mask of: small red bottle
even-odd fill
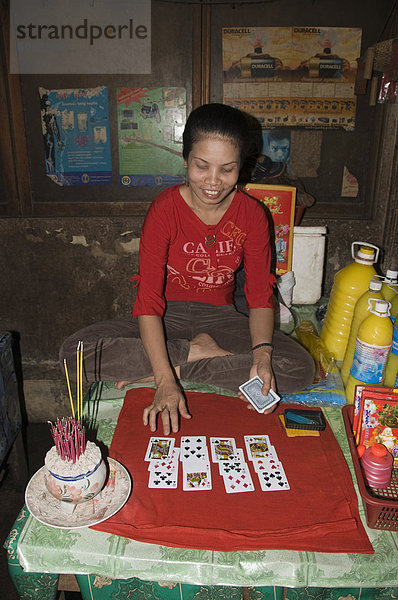
[[[370,487],[382,489],[386,487],[390,484],[393,464],[393,455],[388,451],[384,445],[377,443],[367,448],[360,459],[361,466],[364,474],[365,480]]]

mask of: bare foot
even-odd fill
[[[120,390],[121,390],[127,385],[129,385],[135,383],[142,383],[153,382],[154,380],[154,376],[148,376],[148,377],[137,380],[131,381],[119,381],[115,382],[115,387]],[[180,367],[178,366],[174,369],[175,371],[178,378],[180,375]]]
[[[114,383],[116,389],[121,390],[127,385],[129,385],[135,382],[131,381],[118,381]]]
[[[153,376],[148,376],[148,377],[133,381],[119,381],[115,382],[115,387],[120,390],[124,388],[127,384],[128,385],[135,383],[142,383],[151,382],[155,381]]]
[[[187,362],[192,362],[206,358],[212,358],[218,356],[232,355],[232,353],[220,347],[210,335],[205,333],[201,333],[194,337],[190,342],[190,347]],[[149,376],[145,378],[133,381],[122,380],[115,382],[115,386],[118,390],[122,390],[127,385],[135,383],[139,383],[154,382],[154,376]],[[180,366],[176,366],[174,369],[178,379],[180,376]]]
[[[190,344],[190,348],[187,360],[188,363],[206,358],[210,358],[214,357],[219,356],[231,355],[232,353],[220,347],[216,342],[210,335],[205,333],[201,333],[196,336],[191,340]]]

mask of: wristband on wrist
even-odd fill
[[[254,346],[251,350],[252,352],[257,349],[263,347],[269,347],[273,349],[273,344],[271,343],[263,342],[265,343],[260,343]]]

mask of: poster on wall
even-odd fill
[[[263,145],[261,151],[261,153],[267,156],[275,163],[285,163],[285,172],[290,173],[290,155],[291,133],[289,128],[273,128],[275,129],[263,130],[262,133],[262,141]]]
[[[182,155],[182,136],[186,118],[186,92],[184,88],[177,87],[157,88],[148,88],[130,87],[132,88],[117,88],[118,147],[119,151],[119,163],[120,185],[125,186],[167,186],[183,183],[185,176],[185,170]]]
[[[291,186],[249,183],[245,185],[244,190],[250,195],[254,197],[268,207],[273,221],[274,229],[273,233],[275,242],[275,270],[277,275],[281,275],[291,270],[292,266],[292,256],[294,227],[296,196],[296,188]]]
[[[95,88],[81,89],[62,89],[50,90],[39,88],[42,130],[44,143],[46,174],[53,181],[61,186],[78,185],[97,185],[110,184],[112,180],[112,173],[109,126],[108,91],[106,87],[100,86]]]
[[[353,130],[355,126],[356,101],[354,90],[357,68],[357,60],[360,55],[361,28],[293,27],[230,27],[222,29],[223,67],[223,97],[225,103],[240,109],[254,116],[265,130],[277,127],[298,127],[327,129],[338,128]]]

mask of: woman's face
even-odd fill
[[[205,137],[193,144],[191,151],[186,162],[188,182],[193,201],[201,205],[212,206],[221,204],[233,191],[238,179],[240,167],[240,156],[239,149],[230,140],[219,137]]]

